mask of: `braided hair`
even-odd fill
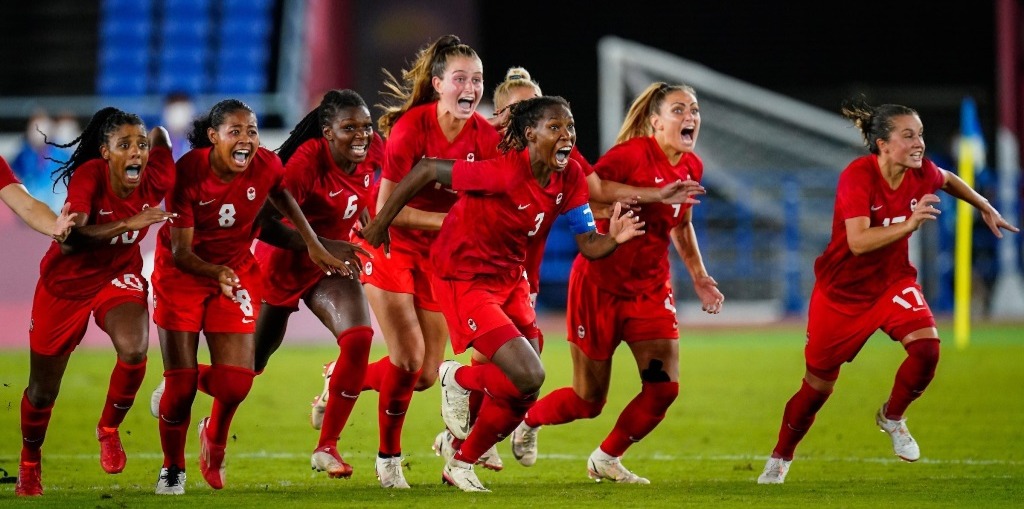
[[[244,110],[254,114],[254,111],[242,101],[235,99],[226,99],[215,104],[208,113],[202,115],[194,120],[192,129],[188,132],[187,137],[192,149],[209,147],[213,145],[209,138],[207,131],[210,127],[216,129],[225,122],[225,117],[234,111]]]
[[[541,96],[517,102],[509,106],[509,116],[504,134],[497,147],[503,153],[512,150],[521,150],[527,146],[526,129],[536,125],[543,115],[545,110],[551,106],[560,105],[571,111],[569,103],[560,96]]]
[[[326,93],[319,105],[307,114],[295,127],[290,133],[288,137],[277,150],[279,156],[284,164],[305,141],[323,136],[323,127],[330,127],[342,109],[353,107],[366,107],[366,103],[358,93],[349,89],[339,90],[335,89]]]
[[[51,176],[54,180],[53,188],[56,189],[58,182],[62,182],[66,187],[75,170],[90,160],[102,157],[99,148],[107,142],[109,135],[124,125],[140,125],[145,130],[144,123],[138,115],[126,112],[113,107],[105,107],[94,114],[79,136],[75,139],[65,144],[58,144],[46,140],[46,144],[65,149],[77,145],[70,157],[67,161],[52,160],[62,164],[52,172]]]
[[[456,35],[445,35],[419,51],[411,69],[401,71],[402,80],[400,81],[384,68],[386,91],[381,93],[385,98],[385,103],[377,105],[383,112],[378,121],[379,130],[386,138],[395,123],[405,112],[414,107],[438,99],[431,81],[433,77],[442,77],[451,58],[458,57],[479,58],[474,49],[464,43]]]
[[[878,140],[888,140],[895,128],[894,117],[909,115],[918,115],[917,111],[905,106],[893,104],[885,104],[875,107],[869,105],[864,98],[862,97],[857,99],[845,101],[841,108],[841,114],[852,122],[861,132],[866,146],[873,155],[880,155]]]

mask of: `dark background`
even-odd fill
[[[751,83],[837,113],[843,99],[863,93],[870,103],[902,103],[921,112],[931,151],[948,152],[950,139],[958,130],[960,100],[970,94],[978,103],[987,140],[992,140],[995,123],[995,18],[993,2],[844,1],[834,2],[641,2],[529,1],[479,3],[481,52],[489,91],[502,80],[508,66],[524,65],[548,95],[561,95],[570,100],[577,123],[580,149],[591,160],[598,155],[597,76],[596,42],[604,35],[614,35],[663,50]]]

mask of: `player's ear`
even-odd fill
[[[106,143],[104,143],[100,145],[99,150],[101,157],[105,160],[109,161],[110,155],[109,148],[107,147]]]
[[[219,138],[217,131],[212,127],[208,127],[207,131],[208,139],[209,139],[211,143],[215,144],[218,142]]]
[[[525,128],[524,134],[526,138],[529,142],[535,142],[536,140],[536,134],[534,129],[533,126],[529,126]]]

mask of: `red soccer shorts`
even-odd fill
[[[229,333],[250,334],[254,332],[262,297],[262,281],[259,266],[252,257],[248,262],[234,269],[242,286],[234,291],[235,301],[224,296],[217,281],[211,278],[186,273],[173,266],[173,261],[166,264],[158,263],[153,275],[154,297],[154,322],[163,329],[188,332]]]
[[[362,247],[373,254],[373,258],[365,262],[361,281],[385,291],[413,294],[415,306],[425,310],[437,312],[441,310],[431,285],[432,268],[428,253],[415,253],[391,246],[390,258],[386,256],[382,248],[375,249],[364,241]]]
[[[610,359],[621,340],[630,343],[659,339],[679,340],[678,324],[671,286],[667,283],[655,291],[630,298],[623,297],[601,289],[587,280],[574,268],[570,274],[567,305],[567,340],[577,345],[588,358],[601,361]]]
[[[470,281],[434,278],[434,290],[448,326],[453,350],[457,354],[463,353],[471,346],[479,352],[489,358],[505,343],[519,335],[531,340],[540,336],[536,323],[536,315],[530,304],[528,284],[519,271],[507,276],[480,276]]]
[[[112,280],[93,298],[80,300],[63,298],[52,295],[40,279],[35,291],[29,332],[30,348],[35,353],[51,356],[70,354],[76,348],[83,338],[87,328],[90,314],[94,315],[95,323],[100,327],[105,329],[105,316],[112,308],[125,303],[136,303],[148,309],[148,282],[141,276],[134,274],[126,274]]]
[[[270,305],[298,310],[299,304],[303,297],[327,275],[310,260],[306,251],[290,251],[278,248],[262,242],[257,242],[253,252],[258,261],[263,278],[263,296],[262,300]]]
[[[873,333],[881,328],[894,341],[899,341],[908,334],[917,330],[936,326],[933,315],[924,297],[920,285],[912,279],[904,279],[889,287],[875,303],[852,305],[833,301],[815,285],[810,301],[805,359],[808,366],[818,370],[827,371],[840,367],[843,363],[852,361]]]

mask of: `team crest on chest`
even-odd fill
[[[247,190],[247,198],[251,201],[255,200],[256,196],[256,191],[254,187],[249,187]]]
[[[475,156],[474,153],[468,153],[466,157],[466,160],[470,162],[472,162],[475,160]]]
[[[369,175],[365,175],[364,178],[364,187],[368,188],[370,184],[370,177]]]
[[[562,200],[563,196],[563,193],[558,193],[555,201],[556,205],[560,204]]]

